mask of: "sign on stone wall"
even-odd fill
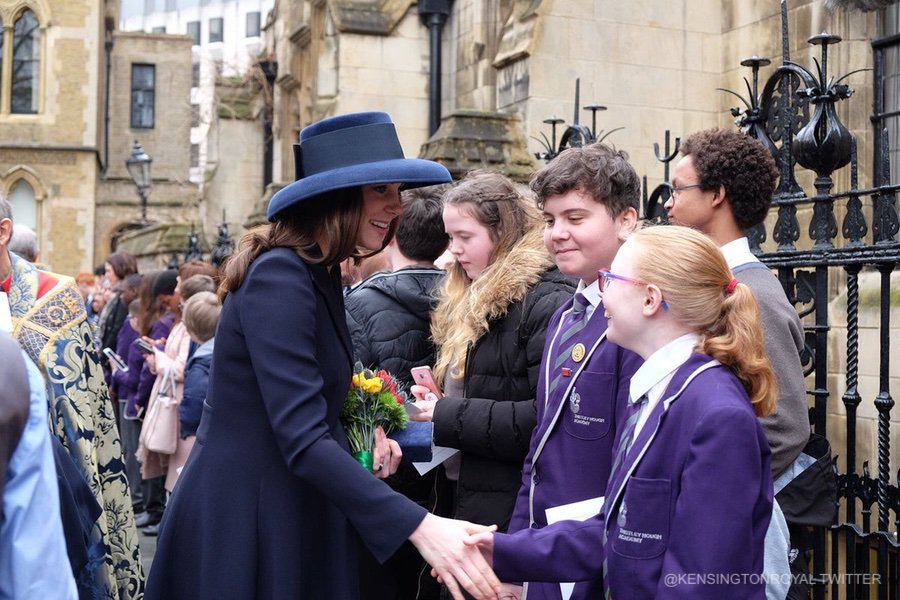
[[[526,57],[507,64],[497,70],[497,94],[498,108],[503,108],[527,100],[529,95],[529,59]]]

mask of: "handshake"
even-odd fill
[[[515,585],[501,584],[492,569],[493,536],[496,526],[485,526],[439,517],[428,513],[424,520],[409,538],[432,568],[432,575],[445,584],[455,600],[463,600],[462,588],[478,600],[485,599],[516,600],[521,596],[522,587]]]

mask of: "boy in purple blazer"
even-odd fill
[[[624,153],[598,143],[587,147],[568,149],[534,175],[531,185],[546,223],[544,242],[562,273],[580,279],[575,298],[561,307],[549,322],[536,399],[537,423],[523,469],[522,482],[508,532],[544,527],[558,515],[569,518],[596,514],[609,476],[618,415],[627,400],[629,380],[642,361],[638,356],[606,340],[607,323],[598,288],[598,269],[608,269],[617,251],[636,225],[641,182]],[[597,579],[561,588],[559,583],[525,582],[529,600],[560,598],[564,589],[572,600],[595,598],[602,592],[602,582]]]
[[[772,508],[773,489],[769,448],[757,417],[772,414],[778,385],[764,346],[760,316],[751,290],[735,279],[716,246],[700,232],[681,227],[654,227],[635,232],[623,246],[609,270],[600,271],[600,284],[610,339],[646,359],[629,383],[629,397],[614,450],[612,471],[600,515],[586,521],[567,520],[538,530],[525,530],[512,534],[477,534],[468,541],[482,546],[500,579],[528,578],[546,581],[578,581],[603,575],[603,598],[674,599],[766,598],[762,575],[764,540]]]

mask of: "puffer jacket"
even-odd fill
[[[503,260],[503,270],[492,274],[490,287],[472,303],[472,320],[459,326],[478,327],[479,318],[485,315],[499,315],[488,321],[486,332],[469,345],[465,365],[463,398],[446,396],[436,404],[433,418],[435,444],[461,449],[461,462],[458,482],[455,517],[486,525],[497,524],[502,532],[507,528],[521,480],[522,465],[528,451],[532,431],[536,424],[535,397],[547,326],[552,314],[575,292],[575,282],[558,271],[545,252],[539,235],[527,234]]]
[[[411,367],[434,364],[435,348],[430,339],[430,321],[434,303],[433,291],[445,272],[437,268],[419,267],[409,267],[388,273],[377,273],[365,280],[345,297],[347,320],[351,335],[356,359],[366,367],[382,368],[394,375],[402,389],[408,389],[412,382],[410,371]]]

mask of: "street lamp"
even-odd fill
[[[135,140],[132,151],[132,155],[126,162],[126,167],[136,186],[141,202],[141,221],[146,224],[147,196],[152,183],[151,172],[152,157],[145,153],[139,142]]]

